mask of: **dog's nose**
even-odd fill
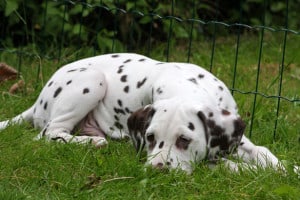
[[[164,168],[164,164],[160,162],[156,164],[155,168],[162,169]]]
[[[164,163],[161,162],[157,163],[154,167],[158,169],[162,169],[169,168],[171,164],[171,162],[168,162]]]

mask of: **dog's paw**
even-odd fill
[[[101,137],[95,137],[92,139],[92,143],[96,148],[100,148],[108,144],[107,140],[105,138]]]

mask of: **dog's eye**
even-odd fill
[[[180,149],[187,150],[189,145],[191,141],[191,139],[186,137],[182,135],[178,137],[176,141],[176,144],[175,144],[178,149]]]
[[[148,143],[149,141],[150,143],[154,141],[155,139],[154,133],[149,133],[147,136]]]

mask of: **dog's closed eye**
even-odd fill
[[[147,136],[148,143],[149,141],[150,143],[154,142],[155,138],[154,133],[149,133]]]
[[[147,134],[146,138],[149,144],[148,148],[150,149],[148,150],[151,150],[155,147],[156,143],[155,137],[154,133],[151,133]]]
[[[178,149],[183,150],[187,150],[189,145],[190,144],[192,140],[189,138],[185,136],[182,135],[178,137],[175,144]]]

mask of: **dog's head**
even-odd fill
[[[226,110],[222,110],[218,108],[199,105],[196,105],[190,102],[186,102],[169,100],[161,100],[152,105],[149,105],[134,112],[128,119],[128,126],[130,134],[137,151],[139,151],[146,147],[147,153],[147,163],[156,168],[180,168],[185,171],[192,172],[192,163],[198,162],[206,158],[213,158],[219,154],[223,155],[233,150],[239,143],[245,128],[245,125],[238,115]]]

